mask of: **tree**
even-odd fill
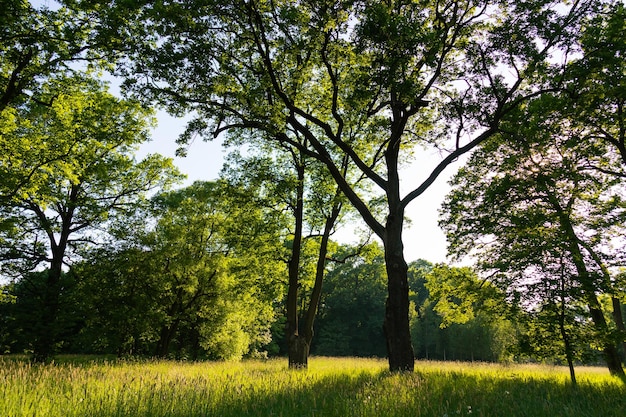
[[[626,9],[621,1],[607,2],[595,18],[586,23],[581,39],[581,56],[570,64],[566,73],[566,81],[554,111],[581,129],[581,136],[587,141],[607,145],[613,151],[607,153],[600,164],[589,163],[589,167],[624,178],[624,166],[626,162],[626,121],[624,89],[624,55],[626,47],[622,34],[624,30],[624,20]],[[622,303],[616,296],[612,300],[615,321],[622,332],[626,334],[626,329],[622,315]],[[622,349],[626,355],[626,340]]]
[[[91,314],[84,330],[93,341],[121,354],[148,354],[163,357],[234,359],[261,351],[269,341],[269,328],[274,320],[274,302],[282,296],[282,289],[277,277],[285,270],[276,255],[280,250],[279,223],[262,208],[256,206],[253,196],[220,180],[213,182],[196,182],[182,189],[161,193],[153,197],[151,207],[138,213],[131,219],[121,219],[116,246],[99,248],[72,270],[81,277],[79,291],[98,314]]]
[[[390,370],[413,370],[414,360],[409,331],[409,303],[406,264],[403,253],[402,233],[406,206],[422,194],[450,164],[497,132],[500,121],[527,98],[541,94],[545,85],[543,75],[558,76],[562,65],[549,63],[549,55],[572,43],[579,19],[594,2],[566,4],[559,8],[549,1],[532,1],[520,3],[455,0],[443,2],[410,1],[366,2],[264,2],[252,1],[220,2],[165,2],[129,11],[127,2],[107,3],[106,10],[92,2],[75,2],[106,16],[134,13],[146,30],[136,35],[131,56],[133,64],[124,73],[132,77],[129,88],[177,113],[193,110],[196,116],[181,139],[185,141],[199,134],[213,137],[227,131],[293,146],[324,164],[342,191],[385,247],[388,282],[385,327]],[[400,169],[418,143],[448,152],[421,184],[406,191],[401,186]],[[377,192],[386,210],[384,219],[372,208],[370,191],[364,194],[353,188],[340,167],[344,157],[359,170]]]
[[[554,110],[563,118],[583,129],[582,135],[586,141],[603,142],[611,147],[615,153],[610,162],[626,165],[626,98],[623,93],[626,83],[624,55],[626,51],[626,42],[623,35],[625,28],[626,8],[622,1],[613,1],[607,3],[595,17],[585,24],[581,40],[581,56],[569,64],[559,103]],[[602,165],[595,167],[601,169],[612,169]],[[616,175],[624,177],[623,172],[615,171]]]
[[[109,66],[120,56],[120,51],[127,49],[125,26],[119,23],[122,16],[110,17],[106,20],[99,20],[92,14],[82,12],[75,8],[59,7],[52,9],[45,6],[35,7],[29,1],[17,0],[1,0],[0,6],[4,12],[0,19],[0,116],[7,109],[10,113],[28,100],[33,100],[43,104],[50,104],[44,85],[51,80],[72,76],[83,64],[93,68]],[[0,127],[4,121],[0,119]]]
[[[344,204],[344,200],[340,191],[329,176],[318,163],[296,148],[285,147],[276,152],[264,149],[262,142],[257,149],[258,155],[253,155],[254,151],[249,151],[247,157],[243,157],[237,152],[230,155],[228,164],[224,171],[230,180],[242,184],[253,184],[260,189],[264,189],[261,205],[271,207],[275,210],[288,212],[293,220],[286,239],[290,253],[286,261],[288,268],[287,297],[285,301],[287,351],[289,366],[293,368],[306,368],[314,331],[314,323],[321,297],[327,259],[329,255],[330,238],[345,215],[342,211]],[[314,260],[307,259],[307,249],[311,248],[312,240],[316,240]]]
[[[45,86],[44,93],[49,99],[50,106],[28,101],[20,108],[15,120],[16,128],[0,137],[2,152],[1,165],[4,172],[0,185],[3,195],[10,195],[15,183],[22,181],[25,174],[36,187],[23,188],[4,200],[0,210],[0,215],[5,226],[0,232],[7,245],[1,249],[2,272],[6,274],[18,274],[36,269],[41,265],[47,266],[48,271],[41,309],[42,331],[34,345],[34,359],[45,360],[51,355],[56,336],[53,329],[59,308],[58,301],[60,281],[64,268],[81,247],[98,240],[97,228],[114,216],[132,213],[144,200],[144,196],[150,191],[167,185],[179,178],[170,160],[154,154],[141,161],[136,161],[132,154],[140,144],[148,139],[149,113],[135,102],[117,99],[106,92],[100,83],[79,77],[70,84],[53,82]],[[49,154],[59,156],[48,159]]]
[[[598,294],[618,295],[622,290],[611,277],[610,269],[623,264],[623,252],[611,249],[616,239],[623,234],[623,188],[618,177],[590,168],[589,162],[600,165],[607,150],[596,142],[579,140],[581,131],[545,113],[544,99],[531,103],[507,129],[499,140],[493,140],[489,147],[475,153],[466,168],[461,170],[452,183],[455,188],[444,203],[442,224],[448,235],[451,252],[458,256],[470,254],[476,259],[478,268],[490,276],[495,285],[513,297],[517,294],[524,295],[526,308],[540,307],[556,309],[558,314],[550,313],[551,319],[561,321],[559,327],[570,362],[573,350],[567,327],[571,328],[572,314],[565,309],[566,305],[584,304],[595,329],[594,339],[601,347],[610,372],[619,376],[624,376],[616,345],[623,337],[606,318]],[[558,300],[551,306],[550,298]]]

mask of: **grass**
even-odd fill
[[[63,416],[165,416],[176,417],[199,416],[294,416],[435,416],[439,417],[468,416],[551,416],[626,416],[626,388],[620,380],[611,377],[602,368],[578,368],[579,385],[571,386],[567,369],[534,365],[502,365],[467,363],[417,362],[415,373],[389,374],[386,361],[371,359],[311,358],[308,371],[291,371],[286,368],[286,360],[190,363],[166,361],[140,362],[80,362],[66,361],[50,365],[34,365],[22,360],[0,359],[0,416],[12,417]]]

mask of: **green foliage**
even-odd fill
[[[433,266],[422,261],[413,265],[417,283],[422,283],[422,296],[417,299],[416,306],[417,315],[412,322],[413,341],[417,358],[452,360],[491,361],[506,362],[511,360],[516,347],[517,339],[516,334],[519,330],[508,317],[508,306],[501,293],[487,282],[481,281],[473,270],[467,267],[452,267],[441,264]]]
[[[138,353],[197,358],[201,356],[224,359],[236,359],[259,350],[269,343],[269,327],[274,320],[273,302],[281,297],[282,289],[277,278],[284,269],[276,257],[280,247],[279,230],[271,217],[267,219],[251,197],[219,180],[215,182],[197,182],[186,188],[155,195],[151,211],[138,213],[134,222],[126,220],[116,227],[125,234],[126,247],[107,249],[80,266],[77,272],[83,279],[82,294],[101,310],[101,314],[91,316],[89,325],[83,330],[97,329],[90,344],[101,343],[106,352]],[[112,310],[109,306],[122,304],[122,308]]]
[[[336,263],[327,274],[316,329],[317,338],[314,342],[312,350],[315,355],[348,356],[385,356],[385,341],[382,327],[386,294],[386,274],[382,249],[378,244],[372,243],[360,249],[343,245],[335,254],[336,259],[346,259],[341,263]]]
[[[145,199],[145,194],[151,190],[166,186],[179,178],[170,160],[154,154],[138,162],[132,154],[140,144],[148,140],[148,130],[151,125],[150,114],[135,102],[117,99],[108,93],[103,85],[93,80],[78,77],[71,80],[46,84],[44,91],[51,99],[51,106],[30,102],[20,108],[15,129],[0,136],[0,168],[2,176],[0,182],[1,213],[4,224],[9,226],[0,230],[7,244],[2,250],[3,270],[6,274],[10,260],[28,260],[27,268],[32,268],[46,259],[46,250],[65,249],[64,245],[84,244],[93,238],[88,234],[115,215],[132,213]]]
[[[133,154],[140,144],[147,140],[151,120],[148,112],[136,102],[117,99],[108,93],[104,85],[83,75],[77,75],[68,79],[52,80],[41,85],[40,93],[49,100],[45,104],[38,100],[29,100],[16,109],[14,126],[0,135],[0,217],[2,224],[0,231],[0,274],[23,280],[27,274],[43,266],[48,268],[41,300],[36,339],[32,342],[36,360],[47,360],[53,352],[60,332],[58,322],[63,271],[83,250],[107,237],[100,229],[115,216],[128,215],[146,203],[146,195],[153,190],[166,187],[180,178],[170,159],[157,155],[151,155],[137,162]]]
[[[567,70],[560,106],[555,109],[561,117],[567,118],[570,123],[584,128],[584,137],[586,141],[593,142],[599,141],[611,146],[615,155],[605,155],[605,158],[618,159],[622,164],[626,163],[626,133],[623,128],[626,117],[624,111],[626,82],[624,56],[626,52],[626,43],[623,36],[626,10],[622,1],[605,2],[599,14],[587,22],[582,32],[581,43],[582,56],[578,57],[570,62]],[[623,170],[601,163],[600,168],[610,169],[623,176]]]
[[[39,2],[39,8],[27,1],[3,0],[0,4],[4,14],[0,17],[0,132],[10,129],[15,116],[15,111],[30,100],[44,104],[51,104],[50,97],[45,90],[45,86],[49,81],[70,77],[83,63],[92,70],[113,65],[118,53],[125,48],[127,34],[124,30],[125,25],[109,26],[107,22],[94,19],[94,15],[87,12],[61,7],[48,8],[40,5],[47,2]]]
[[[564,122],[558,109],[564,103],[558,96],[545,96],[531,101],[510,117],[500,135],[474,154],[465,168],[461,169],[452,182],[454,188],[443,205],[441,223],[448,235],[451,253],[460,257],[469,255],[476,260],[478,270],[522,309],[535,316],[530,330],[538,340],[547,341],[541,332],[556,332],[561,336],[565,354],[574,357],[592,340],[606,352],[614,343],[608,335],[611,331],[598,300],[599,293],[620,294],[621,290],[612,276],[612,270],[623,263],[623,254],[613,246],[623,235],[623,188],[619,173],[621,169],[609,142],[596,137],[586,140],[590,132],[585,124]],[[577,324],[593,319],[594,328]],[[588,310],[578,308],[582,303]],[[535,326],[544,327],[537,332]],[[580,330],[591,332],[583,335]]]
[[[128,90],[146,99],[164,105],[173,113],[193,112],[195,116],[180,139],[184,144],[197,135],[210,139],[225,132],[251,143],[263,142],[296,150],[324,165],[339,188],[373,232],[385,243],[389,293],[385,316],[392,369],[412,369],[413,358],[410,345],[407,270],[401,246],[405,207],[422,194],[451,163],[495,134],[501,122],[527,100],[548,90],[549,80],[562,74],[563,67],[550,61],[550,56],[568,51],[582,19],[597,2],[559,2],[559,7],[548,1],[518,3],[476,0],[441,2],[416,1],[310,2],[279,1],[275,2],[219,1],[211,2],[187,2],[165,1],[154,7],[134,2],[136,19],[144,23],[137,32],[124,69]],[[413,184],[406,192],[401,192],[400,168],[409,161],[417,144],[446,151],[446,155],[422,182]],[[106,10],[97,2],[77,2],[103,16],[128,12],[128,2],[114,0]],[[287,325],[296,328],[292,313]]]

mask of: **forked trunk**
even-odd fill
[[[293,335],[289,341],[289,369],[306,369],[308,366],[308,360],[310,345],[305,336]]]

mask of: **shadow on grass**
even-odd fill
[[[478,371],[472,369],[451,371],[437,365],[419,369],[414,373],[389,373],[377,367],[363,368],[357,363],[352,367],[336,369],[331,362],[320,370],[290,371],[274,362],[241,364],[189,364],[160,362],[100,364],[96,362],[84,363],[68,357],[68,366],[32,366],[18,358],[0,358],[6,384],[0,386],[0,415],[17,416],[21,415],[55,417],[81,416],[108,417],[120,416],[169,417],[215,416],[226,417],[258,416],[309,417],[398,417],[402,416],[447,417],[459,416],[544,417],[589,417],[626,416],[626,386],[617,378],[579,379],[579,385],[574,387],[563,377],[545,373],[500,368]]]
[[[212,398],[212,393],[205,391],[204,396],[196,390],[180,391],[181,387],[172,386],[173,393],[167,392],[156,393],[158,399],[151,408],[135,414],[129,409],[100,409],[98,415],[102,417],[141,415],[179,417],[204,416],[236,417],[247,416],[323,416],[327,417],[368,416],[428,416],[445,417],[462,416],[543,417],[626,416],[626,389],[619,383],[594,384],[581,382],[578,387],[549,380],[517,376],[503,377],[444,372],[392,374],[386,372],[353,374],[335,374],[308,378],[306,372],[296,385],[272,380],[272,375],[267,375],[266,385],[242,384],[225,387],[221,398]]]

